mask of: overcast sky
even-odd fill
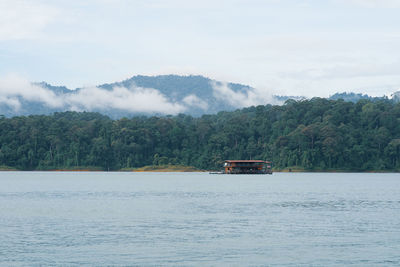
[[[336,92],[351,91],[379,95],[389,94],[400,89],[400,0],[203,0],[199,1],[177,0],[0,0],[0,78],[9,75],[19,75],[30,81],[45,81],[55,85],[64,85],[73,88],[123,80],[134,75],[183,74],[199,74],[218,80],[241,83],[281,95],[327,96]]]

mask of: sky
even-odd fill
[[[158,75],[162,74],[203,75],[216,80],[246,84],[272,94],[286,95],[319,96],[325,97],[338,92],[350,92],[365,93],[375,96],[389,95],[400,88],[400,0],[204,0],[198,1],[180,0],[0,0],[0,85],[10,80],[10,76],[33,82],[45,81],[53,85],[64,85],[70,88],[86,87],[123,80],[135,75]]]

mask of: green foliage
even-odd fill
[[[361,100],[356,103],[316,98],[310,100],[288,101],[282,106],[257,106],[231,112],[221,112],[215,115],[204,115],[199,118],[184,115],[161,117],[136,117],[129,119],[114,120],[97,113],[85,113],[72,112],[56,113],[50,116],[34,116],[6,118],[0,115],[0,165],[25,170],[74,169],[83,166],[90,166],[104,170],[131,169],[150,165],[157,166],[176,165],[193,166],[199,169],[219,169],[225,159],[267,159],[273,161],[275,168],[284,169],[368,171],[377,170],[400,170],[400,105],[386,100],[377,101]]]

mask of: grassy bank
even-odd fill
[[[1,165],[0,167],[0,171],[17,171],[17,169],[9,166]]]

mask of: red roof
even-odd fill
[[[225,160],[225,162],[236,163],[242,163],[240,162],[245,163],[272,163],[268,161],[258,160]]]

